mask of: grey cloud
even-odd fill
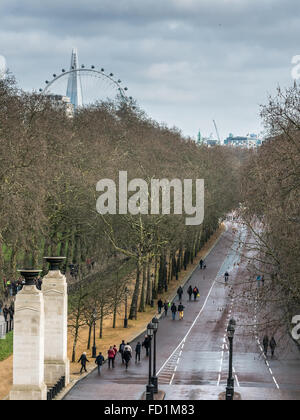
[[[299,37],[300,33],[299,0],[171,0],[100,0],[74,1],[2,0],[0,6],[0,54],[6,56],[10,69],[16,74],[21,86],[27,89],[37,88],[55,72],[69,65],[70,51],[73,46],[78,46],[81,62],[103,66],[117,75],[129,86],[130,92],[153,117],[183,128],[184,133],[194,135],[200,126],[208,135],[213,129],[211,119],[217,118],[225,136],[230,131],[259,130],[258,105],[266,100],[267,92],[272,92],[278,83],[285,85],[291,83],[291,57],[300,53]]]

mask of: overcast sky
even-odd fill
[[[292,57],[300,54],[300,0],[72,0],[0,0],[0,54],[6,58],[8,67],[15,75],[20,86],[26,90],[39,89],[50,76],[69,66],[72,47],[78,47],[80,63],[102,66],[122,79],[128,87],[130,93],[147,113],[156,120],[181,129],[184,134],[196,137],[199,127],[204,136],[214,132],[213,119],[217,122],[222,139],[230,132],[243,135],[260,130],[259,105],[266,102],[268,93],[273,93],[277,85],[288,86],[292,83]]]

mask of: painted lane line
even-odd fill
[[[216,280],[214,280],[214,281],[207,296],[205,301],[200,311],[193,322],[190,328],[183,339],[180,343],[175,349],[171,355],[162,366],[159,370],[157,374],[158,376],[160,373],[178,350],[186,341],[186,340],[190,334],[196,323],[197,322],[206,306],[211,294],[214,287],[216,283]]]
[[[274,376],[273,378],[274,382],[278,390],[280,390],[280,388]]]
[[[170,384],[171,386],[174,379],[175,375],[175,372],[172,376],[169,386]]]

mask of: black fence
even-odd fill
[[[49,401],[54,400],[57,395],[65,388],[65,376],[64,376],[60,378],[60,379],[54,386],[48,389],[47,394],[47,400]]]

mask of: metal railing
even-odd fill
[[[54,400],[57,395],[65,388],[65,376],[64,376],[60,378],[60,379],[55,385],[47,390],[47,400],[49,401]]]

